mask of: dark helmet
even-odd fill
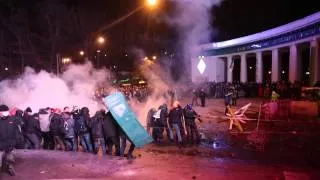
[[[22,117],[23,115],[23,111],[18,109],[15,114],[17,116]]]
[[[192,110],[192,104],[187,104],[189,105],[186,105],[185,109],[190,110]]]
[[[81,110],[81,114],[89,114],[89,109],[87,107],[83,107]]]
[[[28,108],[24,111],[31,113],[32,113],[32,109],[30,107],[26,107]]]

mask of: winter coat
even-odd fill
[[[94,115],[96,116],[92,117],[90,124],[90,126],[92,130],[92,136],[94,139],[99,138],[104,138],[103,126],[104,116],[102,112],[100,111],[99,111]]]
[[[146,125],[147,123],[147,128],[153,127],[152,122],[153,124],[154,118],[155,117],[153,117],[156,112],[157,111],[153,108],[152,108],[148,111],[147,117],[147,121]]]
[[[75,121],[75,131],[76,131],[78,135],[82,135],[87,133],[89,132],[88,125],[88,124],[90,120],[90,116],[88,120],[84,115],[80,115]]]
[[[191,109],[186,109],[185,107],[184,112],[184,116],[186,124],[195,122],[195,120],[198,116],[198,115],[193,109],[189,110]]]
[[[183,111],[181,107],[176,107],[178,108],[174,108],[170,110],[169,115],[169,123],[170,125],[175,124],[180,124],[182,121],[183,115]]]
[[[40,127],[39,120],[36,119],[32,116],[26,114],[23,118],[24,120],[24,125],[25,123],[23,130],[24,133],[27,134],[36,134],[40,132]]]
[[[108,112],[104,117],[103,126],[103,130],[104,134],[107,138],[112,137],[118,136],[117,135],[117,126],[116,122],[117,123],[113,116],[112,116],[111,112]]]
[[[200,91],[199,96],[201,99],[205,99],[206,97],[206,93],[204,91]]]
[[[64,113],[62,114],[63,124],[63,134],[65,138],[74,138],[75,136],[75,122],[72,116],[70,116],[72,115],[68,113]]]
[[[160,124],[163,126],[167,126],[168,116],[168,110],[166,106],[161,106],[160,109],[161,109],[160,116]]]
[[[1,117],[0,120],[0,151],[10,151],[16,146],[18,141],[17,138],[19,133],[19,129],[18,128],[14,122],[14,118],[8,117]]]
[[[16,126],[18,129],[18,133],[15,135],[17,135],[16,140],[17,138],[17,144],[16,148],[19,149],[23,149],[24,147],[24,137],[22,131],[22,129],[24,125],[23,117],[22,116],[23,112],[21,111],[17,111],[15,115],[15,116],[11,117],[14,119],[14,122]]]
[[[51,133],[52,133],[53,136],[61,136],[63,133],[62,128],[63,130],[63,120],[60,114],[53,113],[55,114],[51,114],[50,119],[50,124],[49,128]]]
[[[16,110],[16,113],[14,117],[14,121],[17,126],[19,127],[20,131],[21,132],[22,132],[22,128],[24,125],[23,115],[23,111],[18,110],[17,112]]]
[[[49,132],[50,130],[49,125],[50,127],[50,114],[48,113],[46,114],[39,114],[39,120],[41,132]]]
[[[232,94],[230,93],[229,93],[225,95],[225,103],[226,105],[230,105],[231,103],[231,98]]]
[[[89,109],[85,107],[81,109],[80,113],[75,120],[75,129],[78,135],[82,135],[88,133],[89,131],[89,126],[90,120]]]

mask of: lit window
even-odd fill
[[[203,74],[206,68],[206,65],[203,59],[205,58],[202,57],[199,62],[197,67],[200,73]]]

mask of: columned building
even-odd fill
[[[293,82],[298,81],[306,81],[312,84],[320,80],[320,50],[319,46],[320,38],[320,12],[314,14],[304,18],[282,26],[262,32],[240,38],[219,42],[201,45],[197,49],[199,53],[197,57],[192,57],[191,61],[192,69],[192,82],[199,82],[207,81],[214,82],[230,82],[239,81],[243,83],[250,82],[262,83],[267,81],[276,82],[281,80]]]

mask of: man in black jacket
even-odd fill
[[[39,120],[39,116],[37,114],[33,115],[32,116],[32,112],[31,108],[28,107],[25,112],[24,117],[23,117],[25,125],[24,128],[24,132],[26,139],[27,143],[26,144],[26,148],[37,149],[41,148],[40,147],[40,140],[39,135],[41,131],[40,128]]]
[[[63,134],[62,130],[63,128],[63,120],[61,114],[61,110],[57,109],[53,109],[51,114],[50,117],[50,124],[49,129],[50,127],[50,132],[51,132],[54,138],[55,150],[66,150],[66,148],[64,144]]]
[[[80,111],[78,118],[75,118],[75,129],[78,136],[80,140],[81,145],[83,148],[85,152],[89,152],[92,153],[93,151],[93,150],[90,133],[89,132],[89,127],[90,119],[89,110],[87,107],[83,107]]]
[[[178,143],[182,144],[182,137],[181,133],[180,124],[182,124],[183,115],[183,111],[178,101],[174,102],[173,108],[170,110],[169,115],[169,123],[172,130],[175,130],[178,140]]]
[[[164,104],[160,106],[161,111],[160,116],[160,121],[164,127],[165,131],[166,131],[167,139],[171,141],[172,143],[173,141],[173,134],[172,130],[169,125],[168,120],[168,109],[166,104]]]
[[[113,117],[110,111],[105,114],[103,124],[103,129],[106,142],[106,143],[108,147],[107,153],[110,155],[112,155],[113,146],[115,146],[116,154],[117,155],[119,156],[120,154],[120,140],[118,140],[117,135],[117,127],[116,122]]]
[[[24,142],[24,138],[23,134],[22,129],[24,125],[23,116],[23,111],[21,110],[16,110],[14,117],[13,116],[15,124],[19,130],[19,133],[17,135],[17,143],[16,148],[19,149],[23,149],[25,146]]]
[[[64,142],[65,146],[68,151],[77,151],[77,146],[75,132],[75,121],[72,116],[71,113],[67,112],[63,112],[61,116],[63,121],[63,127],[62,131],[64,136]]]
[[[201,101],[201,106],[204,107],[205,107],[206,103],[206,98],[207,96],[205,92],[204,93],[204,89],[201,89],[200,94],[199,92],[199,97]]]
[[[92,118],[90,124],[90,126],[92,130],[92,135],[94,142],[94,152],[97,153],[98,153],[100,147],[102,150],[104,155],[106,153],[106,149],[104,137],[103,130],[103,126],[104,116],[102,111],[100,110],[101,111],[97,111],[95,115]]]
[[[14,167],[13,166],[14,162],[14,158],[12,152],[12,151],[15,147],[17,144],[17,139],[16,139],[18,136],[19,130],[15,123],[13,118],[9,117],[9,109],[8,107],[4,105],[0,105],[0,169],[6,169],[11,176],[15,175]]]

